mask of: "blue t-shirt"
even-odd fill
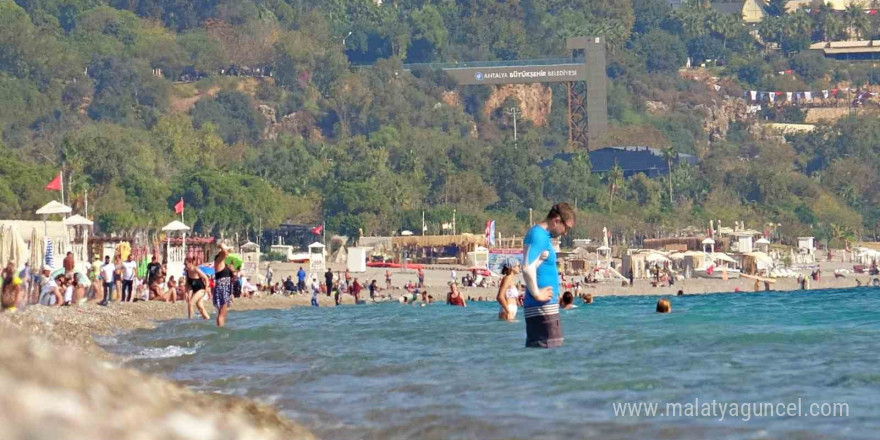
[[[305,281],[306,275],[305,271],[301,269],[297,272],[298,281]]]
[[[550,252],[548,258],[539,265],[536,272],[536,282],[539,289],[549,286],[553,288],[553,296],[549,302],[540,302],[534,299],[527,286],[523,306],[526,307],[534,307],[549,304],[557,304],[560,290],[559,279],[556,264],[556,253],[551,244],[551,237],[549,231],[536,224],[529,230],[524,238],[524,265],[534,262],[542,252],[546,251]]]

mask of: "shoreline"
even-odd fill
[[[0,438],[130,439],[151,438],[184,439],[315,439],[312,433],[281,415],[278,409],[243,397],[198,392],[160,376],[151,375],[123,366],[124,360],[104,349],[98,340],[124,332],[154,328],[161,321],[186,318],[186,302],[169,303],[155,302],[117,303],[104,307],[91,303],[67,307],[30,306],[12,313],[0,313],[0,329],[6,336],[0,350],[0,384],[7,392],[0,396],[0,404],[13,409],[0,414]],[[636,280],[635,287],[623,287],[617,282],[591,284],[580,291],[595,296],[674,296],[679,289],[688,294],[728,293],[740,289],[739,293],[752,293],[754,281],[749,279],[714,280],[692,279],[671,286],[653,288],[648,280]],[[311,295],[264,296],[236,299],[231,312],[310,306]],[[832,274],[812,283],[811,290],[856,287],[855,276],[835,279]],[[427,289],[438,303],[445,302],[445,274],[435,273],[429,276]],[[462,288],[464,297],[483,297],[494,303],[495,288]],[[780,279],[772,286],[775,291],[800,290],[794,279]],[[416,277],[414,273],[394,272],[395,285]],[[333,297],[318,295],[321,307],[334,306]],[[397,288],[379,293],[398,297],[407,291]],[[342,295],[343,305],[353,305],[353,296]],[[210,304],[205,304],[214,319],[216,312]],[[864,282],[872,279],[864,275],[858,278]]]
[[[106,308],[93,304],[65,307],[30,306],[12,313],[0,313],[0,330],[4,335],[4,342],[0,346],[0,407],[9,409],[0,412],[0,439],[62,438],[68,440],[114,440],[151,438],[216,440],[260,438],[269,440],[316,439],[311,432],[281,415],[277,408],[242,397],[211,393],[201,393],[167,379],[122,366],[122,360],[102,348],[95,339],[133,330],[154,328],[158,322],[186,317],[185,303],[144,302],[121,304],[117,302]],[[309,302],[283,298],[241,299],[236,304],[235,311],[286,308]]]

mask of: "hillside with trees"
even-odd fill
[[[753,120],[732,121],[721,137],[705,130],[706,110],[749,89],[796,90],[877,83],[880,70],[865,64],[831,61],[808,49],[810,43],[831,38],[876,37],[878,16],[814,8],[815,12],[777,10],[755,29],[695,1],[673,11],[663,0],[387,0],[378,5],[368,0],[0,0],[0,215],[6,218],[33,218],[35,209],[55,196],[42,188],[63,168],[72,205],[81,212],[88,192],[90,215],[103,232],[159,227],[173,218],[173,205],[183,197],[189,221],[200,234],[225,234],[271,228],[283,222],[325,223],[330,233],[390,234],[403,229],[420,230],[423,210],[433,233],[456,212],[460,231],[481,232],[484,221],[495,218],[504,235],[523,233],[530,208],[541,213],[557,200],[576,202],[583,218],[573,235],[596,238],[604,225],[617,234],[658,234],[719,219],[728,225],[740,220],[757,229],[779,223],[784,237],[812,235],[831,240],[876,238],[880,224],[880,121],[870,111],[820,125],[812,132],[779,139],[753,129],[754,120],[803,121],[800,109],[765,107]],[[610,144],[642,145],[699,156],[699,166],[674,166],[670,176],[652,180],[640,174],[625,180],[620,169],[594,175],[586,153],[578,150],[571,161],[552,160],[557,153],[572,152],[567,140],[565,91],[562,85],[551,86],[552,108],[544,125],[518,120],[519,140],[514,142],[510,114],[484,106],[493,89],[483,86],[456,87],[445,74],[427,65],[404,71],[402,64],[565,57],[565,37],[605,35],[608,46]],[[678,71],[688,60],[714,60],[709,73],[730,84],[721,92]],[[666,111],[650,111],[648,103],[660,102]],[[509,97],[503,107],[523,104]]]

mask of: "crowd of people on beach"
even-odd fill
[[[74,255],[68,251],[58,271],[47,265],[34,272],[28,263],[18,272],[11,261],[2,271],[2,294],[0,300],[3,309],[12,311],[23,305],[67,306],[91,302],[104,306],[114,302],[160,301],[172,303],[185,302],[189,319],[197,311],[204,320],[212,318],[204,303],[209,300],[215,307],[218,327],[225,325],[226,315],[236,298],[260,296],[264,292],[268,295],[290,296],[311,294],[311,305],[318,308],[320,295],[332,297],[335,305],[342,305],[344,295],[350,295],[355,303],[397,301],[403,304],[426,306],[435,302],[434,296],[427,291],[424,269],[418,267],[415,278],[395,288],[391,269],[385,271],[385,284],[381,288],[377,279],[360,279],[347,270],[335,272],[328,268],[320,281],[317,273],[309,273],[302,267],[282,281],[273,282],[274,272],[270,263],[262,282],[254,284],[230,258],[230,247],[222,244],[213,261],[213,272],[210,276],[191,258],[187,258],[183,274],[169,274],[168,267],[154,256],[146,267],[140,267],[130,252],[125,258],[118,254],[93,261],[84,275],[76,270]],[[467,307],[469,302],[492,301],[490,296],[466,296],[461,289],[497,287],[498,320],[515,321],[519,310],[524,312],[527,334],[526,346],[550,348],[560,346],[563,340],[559,310],[576,308],[575,299],[579,298],[583,305],[593,304],[593,296],[581,290],[595,281],[587,276],[582,280],[568,280],[561,274],[550,239],[561,237],[574,227],[574,211],[565,202],[553,206],[545,219],[531,228],[524,238],[523,261],[512,259],[502,262],[500,282],[473,269],[460,278],[455,269],[451,269],[445,301],[450,306]],[[667,268],[655,267],[651,283],[653,287],[674,285],[675,274]],[[807,276],[800,275],[797,281],[802,289],[810,289],[810,282],[820,282],[821,271],[817,269]],[[669,299],[661,298],[654,309],[659,313],[670,313],[672,309]],[[625,284],[631,287],[635,281],[630,268]],[[871,275],[879,273],[875,262],[871,268]],[[872,286],[880,288],[880,280],[875,277]],[[770,281],[764,281],[765,290],[770,290]],[[755,290],[759,291],[759,280],[755,279]],[[858,287],[864,284],[856,278]],[[844,276],[835,272],[835,278]]]

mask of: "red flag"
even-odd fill
[[[61,181],[61,177],[60,172],[52,181],[45,186],[46,191],[47,190],[54,191],[60,191],[62,182]]]
[[[323,231],[323,225],[318,225],[318,226],[310,230],[315,235],[321,235]]]
[[[179,214],[183,213],[184,207],[184,201],[182,197],[179,202],[174,206],[175,214]]]

